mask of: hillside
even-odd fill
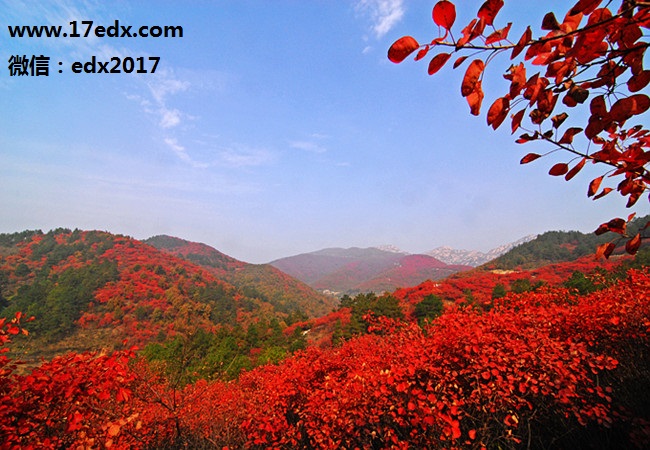
[[[380,292],[393,290],[398,287],[413,285],[428,279],[439,279],[456,272],[469,269],[469,266],[448,265],[432,257],[424,255],[410,255],[403,253],[375,248],[333,248],[302,254],[273,261],[271,265],[319,290],[347,294],[376,291]]]
[[[199,328],[214,333],[221,329],[250,329],[252,324],[277,318],[278,325],[311,315],[319,315],[331,310],[332,301],[271,268],[260,268],[237,261],[206,246],[186,245],[187,251],[199,246],[216,267],[204,267],[131,238],[104,232],[59,229],[44,233],[37,231],[0,235],[0,316],[9,317],[20,311],[37,319],[30,325],[30,342],[25,344],[26,351],[48,357],[70,350],[81,351],[105,348],[118,348],[126,344],[143,346],[152,342],[163,342],[180,334],[192,333]]]
[[[379,292],[392,291],[399,287],[404,287],[411,286],[418,284],[424,280],[437,280],[442,279],[452,274],[469,270],[470,268],[465,265],[448,265],[433,257],[425,255],[408,255],[401,258],[394,267],[378,275],[373,278],[358,285],[359,290],[363,292]]]
[[[586,256],[594,254],[598,245],[616,240],[619,236],[610,232],[599,236],[593,233],[584,233],[577,231],[549,231],[538,236],[534,239],[520,245],[486,264],[486,266],[495,269],[510,270],[518,268],[528,269],[542,267],[546,265],[566,261],[573,261]],[[650,221],[650,215],[632,220],[627,226],[628,235],[633,236]],[[625,252],[621,247],[616,253]]]
[[[337,303],[330,297],[321,294],[297,279],[268,264],[250,264],[235,259],[205,244],[187,241],[179,238],[161,235],[146,239],[145,243],[170,254],[180,257],[205,268],[216,276],[228,282],[240,290],[246,297],[257,298],[273,306],[275,311],[288,314],[292,312],[300,311],[311,317],[316,317],[329,313]]]

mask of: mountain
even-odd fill
[[[331,311],[336,302],[330,297],[320,294],[306,284],[274,267],[268,264],[250,264],[235,259],[205,244],[187,241],[179,238],[163,235],[148,238],[145,243],[173,255],[180,257],[205,268],[212,273],[228,282],[240,290],[247,297],[258,298],[270,304],[277,312],[288,313],[300,311],[311,317],[321,316]]]
[[[371,279],[359,284],[358,289],[363,292],[371,291],[376,292],[392,291],[399,287],[406,287],[418,284],[425,280],[439,280],[455,273],[465,271],[471,268],[464,265],[449,265],[431,256],[413,254],[415,255],[407,255],[400,259],[394,267],[378,275]]]
[[[424,255],[411,255],[396,251],[391,247],[390,251],[377,248],[331,248],[280,259],[270,262],[273,266],[321,291],[327,291],[338,294],[376,291],[380,292],[393,290],[398,287],[417,284],[427,279],[439,279],[461,270],[466,270],[470,267],[459,265],[448,265],[432,257]]]
[[[436,258],[448,264],[458,264],[476,267],[486,263],[498,257],[516,247],[532,240],[536,238],[536,235],[529,235],[518,240],[495,248],[487,252],[454,249],[447,246],[442,246],[425,253],[425,254]]]
[[[250,330],[252,325],[261,323],[254,332],[263,333],[274,319],[276,328],[306,317],[315,317],[331,311],[336,300],[325,296],[269,266],[258,266],[238,261],[210,247],[169,237],[159,237],[150,241],[166,248],[162,250],[132,238],[105,232],[58,229],[45,233],[38,230],[11,234],[0,234],[0,317],[11,317],[18,311],[37,319],[29,324],[31,356],[51,356],[72,350],[78,351],[119,348],[126,344],[143,347],[153,342],[163,342],[181,334],[191,334],[200,329],[210,332],[222,330]]]

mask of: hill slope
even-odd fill
[[[611,232],[599,236],[594,233],[584,233],[577,231],[549,231],[538,236],[534,239],[516,247],[487,264],[491,268],[507,270],[518,268],[530,269],[542,267],[549,264],[576,260],[580,258],[594,254],[598,245],[615,240],[618,236]],[[650,216],[636,218],[628,224],[627,228],[629,236],[634,236],[650,220]],[[620,249],[617,253],[621,253],[624,249]]]
[[[439,279],[456,272],[469,269],[471,267],[458,265],[448,265],[432,257],[424,255],[413,255],[374,248],[351,248],[347,249],[332,248],[275,260],[269,264],[279,269],[319,290],[348,294],[362,292],[393,290],[398,287],[417,284],[427,279]]]
[[[332,300],[320,295],[271,268],[258,268],[235,260],[206,246],[199,246],[217,268],[204,267],[131,238],[103,232],[59,229],[46,233],[35,231],[0,235],[0,316],[9,317],[19,311],[37,318],[30,326],[32,347],[47,357],[71,350],[81,351],[104,348],[118,348],[125,344],[141,346],[198,329],[214,331],[224,327],[247,327],[260,319],[268,322],[272,317],[284,322],[292,314],[303,318],[308,310],[312,315],[323,314],[331,310]],[[280,291],[290,292],[293,297],[275,294]]]
[[[216,276],[230,283],[240,290],[247,297],[258,298],[272,305],[277,312],[288,313],[300,311],[311,317],[321,316],[331,311],[336,302],[330,297],[324,296],[297,279],[268,264],[259,265],[246,263],[235,259],[205,244],[192,242],[169,236],[162,235],[146,239],[145,243],[168,253],[185,259],[205,268]]]

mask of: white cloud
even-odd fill
[[[160,112],[161,118],[159,125],[163,128],[171,128],[177,126],[181,121],[181,112],[176,109],[171,109],[161,108]]]
[[[385,35],[403,18],[404,12],[404,4],[403,0],[360,0],[355,7],[357,11],[368,18],[372,22],[371,26],[376,38],[379,39]]]
[[[288,144],[293,148],[314,153],[326,153],[327,149],[320,145],[314,142],[308,141],[292,141]]]
[[[159,119],[158,123],[161,128],[166,129],[176,127],[181,124],[182,118],[188,117],[177,109],[173,108],[168,105],[168,99],[170,96],[184,92],[190,89],[191,85],[189,82],[180,80],[175,74],[173,70],[168,69],[161,71],[153,78],[146,82],[150,94],[157,107],[153,110],[147,108],[146,111],[158,115]]]

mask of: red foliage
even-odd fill
[[[447,0],[439,0],[433,7],[433,20],[440,34],[429,43],[421,45],[411,36],[398,39],[388,50],[389,60],[399,63],[419,49],[415,59],[420,60],[432,49],[438,47],[450,48],[452,53],[440,52],[431,59],[428,69],[429,74],[437,73],[453,54],[468,51],[473,58],[466,70],[461,85],[461,94],[468,102],[471,114],[479,115],[484,95],[482,83],[488,65],[496,56],[512,50],[510,59],[515,60],[503,77],[510,82],[506,93],[491,104],[486,122],[496,130],[511,113],[513,134],[521,127],[525,132],[515,142],[522,143],[539,140],[549,143],[555,149],[570,153],[571,161],[554,163],[548,174],[563,177],[568,181],[581,171],[587,161],[607,166],[605,173],[590,182],[587,196],[598,199],[616,190],[627,199],[627,207],[632,207],[649,190],[650,175],[647,166],[650,161],[650,131],[641,124],[631,126],[627,123],[650,110],[650,97],[642,92],[650,82],[650,71],[643,68],[648,41],[642,30],[650,26],[650,5],[646,2],[620,0],[618,11],[611,2],[600,8],[602,2],[581,0],[559,22],[552,11],[543,16],[541,27],[545,34],[535,39],[529,26],[516,44],[507,39],[512,23],[497,29],[493,22],[504,4],[504,0],[486,0],[478,10],[477,15],[455,38],[452,29],[456,17],[454,4]],[[586,104],[590,96],[588,120],[581,127],[573,126],[560,133],[560,128],[578,105]],[[625,251],[635,254],[644,236],[629,236],[619,229],[609,230],[623,235],[630,242]],[[598,191],[604,177],[619,179],[618,185]],[[544,155],[530,153],[520,160],[523,165]],[[583,148],[574,145],[574,138],[580,133],[584,134]],[[466,55],[455,60],[454,69],[463,64]],[[527,111],[530,125],[521,124]],[[609,256],[604,246],[598,254]],[[527,69],[540,71],[527,76]],[[579,121],[583,116],[575,114]]]
[[[639,356],[650,343],[650,275],[632,271],[627,280],[614,288],[577,298],[562,289],[511,296],[497,301],[493,309],[482,313],[470,308],[451,308],[424,330],[415,325],[378,320],[375,326],[384,329],[384,334],[364,335],[331,350],[311,348],[279,364],[260,367],[229,383],[201,381],[181,389],[150,370],[142,361],[135,361],[130,350],[109,355],[71,354],[43,364],[27,375],[18,375],[0,358],[0,431],[4,437],[0,448],[52,448],[95,447],[137,448],[176,444],[188,447],[208,445],[219,448],[470,448],[512,445],[532,439],[533,445],[543,446],[545,435],[552,439],[572,428],[620,426],[629,423],[648,425],[620,402],[629,386],[620,384],[644,362]],[[0,346],[18,331],[18,316],[13,322],[0,321]],[[639,446],[649,444],[642,427],[635,427]]]

